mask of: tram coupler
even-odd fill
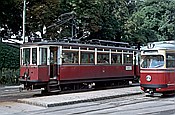
[[[154,96],[154,90],[152,89],[146,89],[145,94],[147,96]]]
[[[24,84],[21,84],[19,87],[19,91],[21,92],[25,89]]]

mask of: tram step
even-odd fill
[[[57,83],[52,83],[54,84],[49,84],[49,87],[58,87],[60,85]]]
[[[50,90],[51,93],[54,93],[62,91],[58,89],[59,90]]]
[[[58,80],[51,80],[50,79],[49,84],[58,84]]]
[[[53,84],[55,85],[49,85],[50,92],[56,92],[61,91],[59,85],[57,84]]]

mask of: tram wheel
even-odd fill
[[[47,89],[43,90],[41,90],[41,94],[44,95],[49,93]]]

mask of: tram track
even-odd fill
[[[160,99],[157,97],[152,98],[148,97],[145,97],[144,94],[142,94],[135,96],[135,95],[117,98],[115,99],[111,99],[102,101],[98,101],[92,104],[93,105],[88,105],[87,107],[79,108],[82,110],[74,112],[68,115],[81,114],[97,114],[95,113],[100,114],[110,114],[118,112],[119,112],[121,111],[117,109],[115,108],[120,107],[130,105],[146,102],[151,101],[155,101]],[[115,110],[111,112],[107,111],[112,109],[116,109],[116,112]],[[96,107],[98,103],[99,108],[96,108],[95,105]],[[93,109],[86,109],[84,108],[89,108],[89,107]],[[92,107],[89,106],[94,106],[94,108]],[[69,109],[71,109],[70,107]],[[135,108],[134,110],[136,110]],[[122,111],[124,110],[120,110]],[[128,111],[130,111],[129,109]]]
[[[79,104],[64,106],[59,109],[60,108],[52,108],[54,109],[44,111],[43,114],[51,113],[54,114],[63,114],[72,115],[79,114],[83,115],[104,114],[113,114],[122,112],[123,110],[117,109],[120,108],[141,103],[155,101],[161,99],[158,97],[153,97],[155,98],[149,97],[144,96],[144,94],[139,94],[141,95],[134,95],[126,96],[118,98],[103,100],[91,102]],[[137,112],[138,108],[132,108],[132,109],[125,110],[127,111],[136,110]],[[141,107],[140,107],[140,109],[145,109]],[[42,114],[41,110],[40,113]]]
[[[11,88],[6,89],[6,88],[1,89],[3,88],[0,89],[0,95],[1,93],[0,98],[0,102],[16,101],[18,100],[16,99],[26,98],[34,97],[32,96],[41,92],[37,91],[39,90],[33,91],[26,91],[20,92],[19,89],[15,88],[9,89]]]

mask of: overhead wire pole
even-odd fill
[[[22,1],[24,2],[23,9],[23,36],[22,34],[23,43],[25,43],[25,21],[26,9],[26,0]]]

